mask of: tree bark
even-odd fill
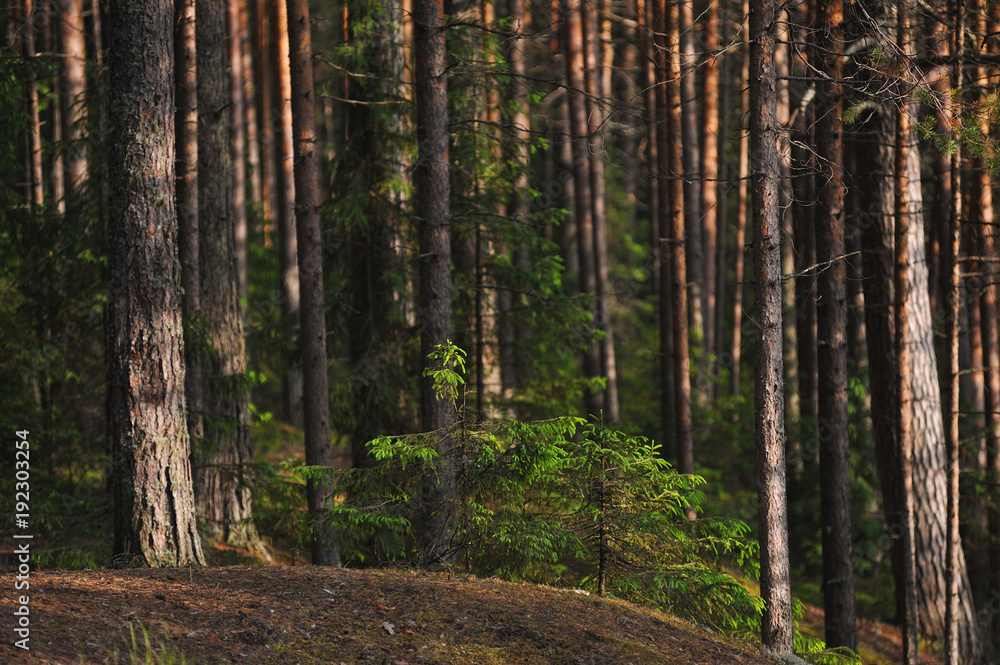
[[[444,73],[446,52],[442,0],[413,0],[415,67],[414,71],[417,121],[418,162],[414,171],[420,252],[419,279],[419,294],[421,326],[421,353],[424,363],[437,345],[445,344],[452,335],[452,305],[451,244],[447,91]],[[422,537],[425,563],[452,559],[453,520],[448,505],[455,488],[455,470],[447,456],[451,445],[450,438],[443,432],[438,435],[439,462],[436,475],[425,478],[426,489],[424,493],[425,521]],[[424,377],[421,392],[421,418],[424,431],[440,431],[452,425],[455,420],[453,405],[435,398],[430,377]]]
[[[199,516],[206,524],[209,542],[251,549],[268,556],[252,522],[252,501],[248,468],[253,460],[249,439],[249,408],[245,382],[246,358],[236,261],[229,125],[230,102],[226,42],[225,6],[210,0],[196,0],[197,104],[199,117],[198,146],[198,181],[199,303],[206,325],[204,341],[213,351],[200,357],[204,421],[204,439],[193,444],[195,494],[198,501]]]
[[[114,512],[114,552],[141,556],[149,566],[178,566],[205,563],[196,526],[189,456],[189,442],[184,419],[184,373],[179,274],[177,268],[177,226],[174,199],[173,3],[156,0],[141,2],[113,0],[110,6],[109,36],[112,47],[108,61],[110,85],[109,190],[109,223],[108,380],[111,423]]]
[[[306,465],[332,468],[332,453],[330,437],[328,371],[323,276],[323,250],[319,212],[318,162],[314,112],[314,88],[308,0],[287,0],[287,11],[294,145],[295,202],[301,303],[300,341],[302,354],[304,434]],[[307,485],[307,505],[314,522],[311,543],[313,565],[340,566],[339,550],[331,528],[321,524],[323,513],[333,507],[332,487],[321,479],[311,479]]]
[[[847,301],[845,279],[845,241],[842,131],[841,124],[843,88],[838,82],[842,75],[840,50],[843,39],[840,26],[844,18],[841,0],[818,0],[815,26],[817,69],[828,74],[834,80],[820,84],[816,114],[815,146],[819,168],[817,175],[816,250],[818,263],[823,266],[818,277],[818,367],[819,371],[818,436],[820,444],[820,483],[826,644],[831,647],[845,647],[857,651],[857,633],[855,616],[851,519],[848,413],[847,342]]]
[[[775,57],[777,11],[774,0],[752,0],[749,10],[749,74],[751,159],[752,163],[755,311],[758,325],[755,342],[755,438],[757,453],[758,518],[760,532],[761,596],[766,603],[762,623],[762,642],[780,654],[791,653],[793,646],[793,627],[788,548],[784,448],[785,444],[782,354],[782,298],[778,177],[779,168]]]

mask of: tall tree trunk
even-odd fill
[[[675,428],[677,451],[677,470],[683,474],[694,474],[693,453],[692,402],[690,372],[687,261],[688,244],[694,234],[686,229],[685,210],[695,210],[685,207],[685,192],[684,178],[688,165],[685,161],[683,136],[687,125],[684,110],[682,70],[681,6],[668,0],[665,4],[668,49],[667,56],[667,123],[665,128],[667,136],[667,174],[670,194],[668,216],[670,224],[670,265],[672,313]],[[699,307],[699,298],[694,297],[695,307]],[[701,325],[701,318],[697,317],[696,325]],[[691,168],[696,168],[696,158]]]
[[[722,63],[720,75],[718,135],[720,140],[716,189],[717,193],[715,278],[715,312],[713,316],[715,324],[715,352],[719,360],[718,366],[721,370],[727,367],[732,368],[731,350],[726,346],[725,339],[727,275],[727,263],[728,197],[729,181],[728,156],[730,139],[729,134],[730,123],[729,102],[732,92],[730,77],[732,57],[721,53]],[[719,32],[719,45],[723,44],[727,38],[729,17],[724,3],[720,9]],[[716,398],[720,397],[726,388],[720,380],[715,384],[714,393]]]
[[[42,156],[38,85],[35,62],[36,47],[35,42],[35,27],[36,11],[31,0],[24,0],[25,22],[23,32],[23,55],[27,62],[29,68],[26,85],[27,91],[28,120],[29,126],[27,152],[29,195],[26,197],[37,209],[44,205],[44,196]]]
[[[58,36],[60,44],[59,74],[60,84],[59,98],[62,128],[62,139],[67,143],[63,158],[64,170],[65,196],[67,208],[71,210],[81,205],[80,190],[87,176],[87,164],[86,143],[84,139],[86,116],[85,95],[86,91],[85,68],[86,59],[83,14],[83,0],[56,0],[58,11]]]
[[[690,329],[697,344],[703,348],[705,333],[704,325],[705,297],[701,281],[704,271],[702,251],[702,229],[697,118],[697,97],[695,76],[697,61],[694,50],[693,0],[673,0],[669,6],[677,8],[677,37],[680,115],[677,139],[680,143],[682,153],[684,237],[683,250],[685,264],[690,270],[691,279],[688,283],[685,271],[685,283],[690,299]],[[703,391],[699,389],[699,397],[703,397]]]
[[[199,208],[198,185],[198,121],[196,31],[196,0],[183,0],[175,4],[175,19],[174,36],[176,108],[175,119],[176,143],[176,203],[179,232],[179,257],[181,268],[182,306],[185,325],[187,426],[193,449],[199,446],[204,436],[202,395],[201,354],[196,351],[200,347],[201,339],[195,339],[195,320],[200,314]]]
[[[307,466],[332,467],[332,454],[330,438],[328,372],[323,277],[323,250],[319,212],[318,160],[314,113],[314,88],[308,0],[288,0],[287,11],[295,163],[296,220],[301,297],[301,337],[305,455]],[[331,528],[321,524],[323,512],[333,507],[332,487],[320,479],[311,479],[307,485],[307,505],[312,517],[318,522],[313,525],[311,548],[313,565],[340,566],[339,551]]]
[[[248,466],[253,462],[249,438],[249,407],[245,384],[246,358],[239,293],[235,245],[229,125],[230,102],[227,63],[225,6],[210,0],[196,0],[197,104],[199,117],[198,148],[198,220],[200,307],[207,325],[204,341],[213,351],[204,355],[198,365],[202,375],[202,395],[205,418],[203,440],[193,447],[195,494],[198,502],[199,516],[206,524],[208,542],[248,548],[268,556],[252,522],[252,497]]]
[[[109,405],[111,417],[114,513],[114,552],[141,556],[149,566],[178,566],[205,563],[196,524],[189,455],[189,442],[184,420],[184,354],[181,321],[180,283],[176,263],[177,224],[174,203],[173,3],[156,0],[140,2],[112,0],[109,15],[110,130],[108,163],[109,175],[109,337],[108,364]]]
[[[653,31],[653,16],[655,0],[637,0],[638,32],[639,43],[638,54],[640,65],[643,94],[646,149],[645,154],[648,177],[646,196],[649,224],[649,242],[652,288],[654,295],[658,294],[660,265],[659,226],[660,209],[659,204],[659,184],[658,171],[659,167],[657,125],[657,70]]]
[[[817,179],[816,242],[817,263],[825,267],[818,275],[818,360],[819,376],[818,431],[820,446],[820,483],[826,644],[830,646],[858,649],[854,595],[850,487],[847,355],[847,300],[845,278],[845,240],[842,131],[841,124],[843,89],[839,82],[842,76],[839,51],[843,38],[840,27],[844,17],[841,0],[818,0],[815,26],[816,69],[828,74],[832,81],[821,84],[818,94],[815,129],[815,146],[819,168]]]
[[[755,305],[757,328],[755,343],[755,438],[757,453],[758,517],[760,532],[761,595],[766,603],[762,623],[762,642],[780,654],[791,653],[793,646],[793,628],[788,547],[785,481],[783,372],[782,367],[782,299],[778,176],[779,168],[775,57],[777,8],[774,0],[753,0],[749,13],[749,71],[751,159],[752,163]]]
[[[945,449],[940,386],[933,337],[933,315],[930,309],[920,182],[920,159],[915,148],[917,141],[911,129],[906,166],[909,228],[909,264],[910,306],[907,331],[912,373],[913,422],[913,471],[916,566],[919,622],[922,632],[939,640],[943,634],[945,607],[945,566],[942,554],[946,549],[946,521],[947,497]],[[973,600],[967,574],[964,554],[960,553],[957,574],[959,578],[959,642],[963,660],[976,659],[982,651]]]
[[[595,278],[595,305],[594,310],[596,327],[605,334],[599,345],[600,376],[605,377],[606,385],[602,395],[601,411],[604,423],[615,426],[619,420],[618,383],[615,357],[613,328],[611,318],[611,297],[609,290],[608,246],[606,224],[606,206],[604,164],[605,156],[602,107],[605,95],[610,93],[609,87],[604,87],[605,72],[610,73],[610,67],[603,62],[602,33],[599,28],[604,24],[597,11],[597,0],[586,0],[582,8],[586,17],[589,37],[586,41],[585,53],[587,94],[589,101],[587,110],[589,145],[589,158],[593,219],[593,243]]]
[[[580,0],[567,0],[564,4],[567,34],[565,55],[567,72],[569,117],[574,181],[574,216],[576,224],[579,265],[580,293],[590,296],[597,294],[597,269],[594,251],[594,224],[588,118],[586,95],[583,16],[583,7]],[[589,343],[583,358],[584,375],[589,379],[601,377],[601,356],[599,344],[594,341]],[[604,399],[601,391],[588,391],[585,397],[587,415],[599,418],[604,406]]]
[[[258,66],[255,72],[259,101],[260,152],[261,170],[261,196],[264,220],[274,220],[277,206],[274,200],[276,195],[277,183],[274,131],[274,114],[272,104],[272,67],[270,63],[276,63],[278,59],[272,52],[271,41],[271,27],[272,21],[268,0],[255,0],[256,47]]]
[[[247,295],[247,225],[246,202],[246,167],[245,150],[246,146],[244,80],[239,13],[244,0],[225,0],[227,5],[228,52],[230,83],[230,135],[233,183],[232,188],[235,245],[238,283],[238,294],[245,299]]]
[[[248,181],[251,201],[257,203],[262,201],[262,177],[260,165],[259,130],[257,118],[255,75],[253,63],[253,34],[249,21],[250,10],[246,0],[239,3],[239,29],[240,53],[242,60],[244,113],[246,136]]]
[[[916,547],[916,529],[913,467],[914,447],[913,427],[914,405],[909,339],[907,334],[910,323],[911,299],[915,294],[910,279],[909,227],[911,222],[911,202],[908,197],[907,164],[910,147],[909,105],[904,96],[896,116],[894,159],[894,250],[894,310],[895,344],[898,368],[897,381],[898,407],[895,426],[899,451],[899,470],[902,492],[899,503],[903,556],[903,577],[897,580],[897,585],[902,587],[903,656],[905,665],[918,665],[918,641]],[[905,54],[908,41],[908,20],[903,0],[897,2],[897,45]]]
[[[749,201],[748,197],[750,166],[750,131],[741,131],[739,155],[739,176],[737,188],[737,217],[734,242],[735,242],[734,275],[735,283],[732,307],[730,354],[732,359],[731,382],[730,390],[733,396],[739,396],[741,389],[741,365],[743,309],[743,289],[746,234]],[[751,111],[749,89],[741,87],[741,118],[748,118]],[[740,81],[748,81],[750,64],[748,45],[743,48],[743,61]],[[749,16],[748,0],[743,0],[743,16]]]
[[[282,389],[284,411],[288,422],[299,428],[304,428],[303,403],[303,378],[298,349],[301,333],[297,328],[300,304],[300,281],[296,221],[294,214],[296,201],[294,172],[293,137],[287,6],[283,0],[273,3],[271,43],[276,85],[274,112],[276,181],[276,214],[279,230],[279,265],[285,339],[288,346]]]
[[[801,419],[797,330],[797,314],[795,298],[797,277],[783,279],[783,370],[785,374],[785,414],[787,423],[799,423]],[[779,9],[778,44],[776,48],[776,73],[778,80],[776,116],[780,127],[790,128],[790,94],[788,80],[790,73],[790,46],[789,19],[785,9]],[[794,235],[794,219],[792,213],[792,202],[794,198],[792,192],[791,149],[790,137],[787,131],[781,133],[779,146],[780,174],[779,189],[782,235],[790,240]],[[782,271],[785,276],[795,274],[795,247],[793,242],[783,242],[781,246],[782,252]]]
[[[719,31],[719,2],[709,2],[705,16],[703,34],[704,48],[708,57],[702,67],[703,75],[701,91],[702,107],[702,144],[700,154],[700,201],[704,239],[703,246],[704,348],[707,353],[719,357],[722,339],[717,339],[716,323],[717,253],[719,219],[725,220],[725,211],[718,208],[718,193],[720,164],[719,137],[720,112],[719,101],[720,82],[719,77],[720,38]],[[725,159],[724,149],[721,158]]]
[[[970,178],[970,210],[972,214],[972,224],[977,233],[979,255],[983,260],[979,273],[982,284],[979,301],[983,354],[985,411],[986,479],[987,486],[996,487],[1000,479],[1000,323],[998,319],[998,273],[994,262],[998,259],[991,168],[982,154],[972,159]],[[990,578],[991,594],[1000,594],[1000,508],[995,505],[988,515]],[[978,0],[973,5],[977,35],[985,42],[988,29],[986,1]],[[986,85],[989,79],[988,68],[980,65],[975,68],[977,85],[975,93],[980,103],[988,105]],[[989,118],[981,117],[979,121],[980,131],[984,137],[990,136]],[[995,634],[1000,634],[1000,618],[993,614],[991,627]],[[985,44],[981,43],[979,51],[986,51]]]
[[[657,267],[657,286],[660,347],[661,427],[664,443],[663,453],[668,460],[675,460],[678,453],[676,414],[675,410],[676,398],[674,375],[674,338],[672,330],[673,314],[670,240],[672,231],[671,204],[673,186],[670,177],[668,126],[670,113],[668,87],[668,46],[666,36],[666,15],[665,2],[658,0],[646,0],[650,7],[653,56],[655,60],[656,86],[656,163],[655,168],[658,203],[658,217],[655,221],[657,232],[655,250],[659,260]]]
[[[891,540],[891,554],[894,577],[897,581],[896,597],[898,618],[902,618],[905,612],[902,588],[898,582],[903,576],[904,554],[901,527],[903,517],[901,513],[902,491],[898,442],[895,422],[898,411],[898,368],[895,348],[893,238],[893,180],[890,168],[893,156],[891,137],[894,130],[892,114],[883,108],[860,120],[850,135],[854,141],[855,171],[858,182],[871,182],[871,187],[858,187],[862,244],[869,249],[862,254],[863,283],[866,306],[865,313],[871,393],[873,435],[882,496],[883,511]]]
[[[446,52],[442,0],[413,0],[415,69],[414,73],[417,122],[418,162],[414,171],[420,255],[419,295],[421,324],[421,353],[424,363],[437,345],[445,344],[452,334],[451,222],[450,209],[447,90],[444,74]],[[438,435],[441,458],[436,473],[425,479],[428,488],[424,495],[426,519],[423,532],[424,561],[428,562],[452,559],[453,520],[448,504],[455,487],[455,469],[445,454],[450,446],[449,436],[443,432]],[[424,377],[421,392],[421,418],[424,431],[439,431],[454,423],[454,409],[448,402],[436,400],[429,377]]]
[[[527,101],[528,86],[525,78],[527,71],[527,61],[524,36],[530,29],[530,13],[523,0],[508,0],[508,12],[511,22],[511,30],[517,35],[511,45],[506,58],[510,64],[511,80],[508,92],[514,107],[510,120],[513,135],[517,143],[516,156],[519,170],[515,187],[507,208],[507,215],[519,224],[526,222],[529,211],[529,200],[527,194],[529,187],[528,173],[530,164],[529,139],[530,119]],[[521,373],[518,368],[517,335],[513,319],[514,301],[512,292],[508,289],[500,289],[497,294],[498,323],[497,334],[501,367],[501,384],[503,397],[510,398],[513,390],[519,383],[518,378]],[[519,249],[515,249],[515,258],[524,252]]]

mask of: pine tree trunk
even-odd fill
[[[564,7],[566,22],[567,38],[565,42],[571,143],[574,183],[574,212],[579,260],[580,293],[593,296],[597,293],[597,269],[594,250],[594,223],[588,117],[588,105],[586,99],[585,65],[584,46],[585,42],[583,8],[580,0],[566,0]],[[584,353],[583,366],[585,376],[589,379],[601,377],[601,356],[597,341],[589,343]],[[585,397],[587,416],[599,417],[604,407],[604,399],[601,391],[588,391]]]
[[[291,107],[293,118],[296,220],[301,297],[301,317],[300,338],[303,373],[303,401],[305,456],[307,466],[332,467],[332,453],[330,437],[328,371],[323,276],[323,249],[319,213],[318,159],[314,114],[314,88],[308,0],[288,0],[287,9],[291,94]],[[315,523],[313,529],[311,545],[313,565],[340,566],[339,551],[331,527]],[[312,519],[321,520],[325,511],[333,507],[332,487],[321,479],[311,479],[307,485],[307,503]]]
[[[707,57],[702,67],[701,106],[702,144],[700,154],[700,199],[704,237],[703,248],[703,278],[705,351],[717,357],[717,364],[721,348],[721,339],[717,340],[716,321],[717,257],[718,231],[719,219],[725,220],[725,211],[718,208],[718,192],[720,164],[719,136],[719,86],[719,2],[710,2],[705,13],[703,33],[704,47]],[[724,149],[721,158],[725,159]]]
[[[848,413],[847,340],[847,300],[845,278],[845,240],[842,131],[841,124],[843,88],[839,83],[842,73],[838,51],[843,38],[839,25],[844,17],[841,0],[818,0],[815,26],[817,69],[827,73],[834,80],[820,84],[816,109],[815,146],[819,168],[817,175],[816,245],[817,263],[823,265],[817,279],[818,365],[819,372],[818,435],[820,446],[820,483],[826,644],[832,647],[845,647],[857,651],[857,637],[854,592],[851,520]]]
[[[38,81],[34,65],[36,52],[34,27],[36,16],[32,0],[22,0],[25,19],[22,45],[24,58],[28,61],[29,69],[26,86],[27,90],[28,121],[29,125],[27,152],[29,194],[27,198],[36,209],[44,205],[43,169],[42,164],[41,129],[39,106]]]
[[[238,283],[238,293],[242,298],[247,298],[247,225],[246,202],[246,164],[245,155],[246,141],[245,116],[244,79],[240,24],[239,19],[241,0],[226,0],[228,14],[228,41],[227,39],[230,82],[230,123],[229,130],[230,134],[232,169],[232,189],[235,245]]]
[[[181,269],[182,307],[186,330],[185,351],[186,372],[185,387],[187,403],[187,426],[193,449],[200,445],[204,436],[203,419],[201,358],[199,353],[192,351],[199,347],[200,341],[192,333],[196,328],[195,321],[200,315],[200,289],[198,166],[198,122],[196,32],[196,0],[184,0],[175,4],[175,19],[174,40],[176,107],[175,120],[176,142],[176,202],[179,231],[179,257]]]
[[[251,482],[248,467],[253,460],[249,439],[249,408],[245,381],[246,357],[239,293],[234,227],[229,125],[230,107],[225,6],[209,0],[196,0],[197,97],[199,118],[198,145],[198,180],[199,304],[206,323],[205,342],[214,350],[200,358],[205,437],[193,447],[195,493],[200,517],[206,524],[208,541],[267,553],[252,523]]]
[[[683,96],[681,18],[681,6],[668,0],[665,7],[668,46],[667,65],[667,173],[670,196],[668,214],[670,225],[670,267],[672,312],[675,430],[677,450],[677,471],[683,474],[694,474],[693,453],[692,398],[690,373],[687,259],[688,245],[694,234],[688,231],[684,212],[696,210],[685,206],[684,174],[686,170],[683,135],[687,131]],[[700,306],[698,297],[694,297],[695,308]],[[697,326],[701,325],[700,315],[695,321]],[[696,158],[691,168],[696,168]],[[689,519],[694,514],[689,511]]]
[[[272,4],[272,55],[275,75],[274,124],[275,131],[276,197],[276,215],[279,231],[279,266],[282,296],[284,334],[288,348],[282,387],[283,404],[286,420],[299,429],[304,428],[303,403],[303,378],[299,352],[300,332],[297,327],[300,304],[300,281],[296,221],[294,214],[296,199],[295,191],[291,92],[287,6],[280,0]]]
[[[918,614],[922,633],[940,639],[943,635],[945,607],[945,567],[942,555],[946,549],[946,521],[947,497],[945,449],[940,386],[934,349],[932,314],[930,307],[919,173],[920,161],[916,150],[910,148],[906,162],[909,212],[909,259],[908,278],[911,302],[907,328],[909,355],[912,363],[914,520],[916,531],[916,576],[918,580]],[[960,649],[964,660],[977,658],[981,651],[976,615],[967,573],[964,554],[960,553],[957,573],[959,580],[959,610],[958,625]],[[910,146],[918,143],[911,130]]]
[[[690,330],[698,346],[704,347],[705,330],[704,326],[705,296],[702,283],[704,271],[702,249],[703,221],[701,217],[697,115],[697,90],[695,76],[697,65],[694,49],[693,0],[672,0],[671,5],[677,7],[677,38],[679,86],[678,91],[680,110],[678,133],[682,156],[682,186],[684,226],[683,247],[685,268],[685,280],[689,301],[688,311]],[[687,281],[688,271],[693,278]],[[699,397],[703,396],[703,391],[699,389]]]
[[[246,0],[241,0],[238,7],[240,54],[242,59],[244,115],[247,151],[246,155],[250,198],[251,202],[257,203],[262,201],[262,178],[260,164],[259,137],[256,103],[256,75],[253,63],[253,34],[249,22],[249,8]]]
[[[419,291],[422,361],[435,350],[435,346],[445,344],[452,334],[452,312],[451,239],[447,91],[444,73],[446,52],[442,0],[413,0],[415,67],[414,71],[417,119],[418,162],[414,171],[420,252]],[[438,437],[441,458],[436,474],[426,478],[423,496],[426,517],[422,536],[425,563],[452,559],[452,541],[454,526],[448,503],[455,488],[455,471],[451,461],[445,455],[451,445],[449,436],[442,432]],[[421,391],[421,418],[424,431],[439,431],[455,422],[453,405],[434,396],[430,377],[424,377]]]
[[[755,307],[757,326],[755,345],[755,439],[757,452],[758,516],[760,532],[761,596],[766,603],[762,623],[762,642],[780,654],[791,653],[793,628],[788,547],[785,481],[783,372],[782,367],[782,296],[780,248],[779,173],[775,56],[777,11],[774,0],[754,0],[749,7],[749,74],[751,158],[752,164]]]
[[[85,102],[86,85],[85,74],[86,53],[85,49],[83,13],[83,0],[56,0],[58,12],[58,36],[60,44],[59,73],[60,85],[59,98],[62,128],[62,138],[66,143],[63,159],[66,208],[71,210],[81,205],[81,190],[87,175],[87,156],[85,136],[86,109]]]
[[[255,72],[259,101],[260,152],[261,172],[261,190],[262,210],[266,225],[274,222],[277,205],[275,201],[277,182],[274,131],[274,114],[272,104],[272,63],[279,59],[272,54],[271,41],[271,27],[272,21],[267,0],[255,0],[256,49],[259,65]]]
[[[161,1],[133,2],[114,0],[110,7],[109,37],[110,123],[109,150],[109,220],[108,381],[111,428],[114,511],[114,552],[141,556],[149,566],[179,566],[205,563],[196,524],[189,455],[189,442],[184,419],[184,350],[181,321],[180,277],[176,265],[177,224],[174,203],[173,3]]]
[[[599,344],[600,376],[605,377],[606,385],[602,395],[601,412],[603,422],[614,427],[619,421],[618,384],[614,345],[614,335],[611,317],[611,296],[609,292],[608,246],[606,224],[606,206],[604,164],[605,156],[602,102],[610,90],[604,87],[605,72],[610,76],[610,67],[606,67],[603,61],[604,50],[601,43],[603,21],[598,17],[596,0],[587,0],[582,7],[584,12],[587,35],[585,51],[587,93],[589,102],[587,111],[589,144],[589,158],[593,219],[593,244],[595,275],[595,325],[605,335]]]
[[[900,536],[902,491],[898,442],[895,422],[898,411],[898,366],[896,361],[895,340],[893,265],[893,178],[888,166],[892,163],[893,150],[890,138],[894,130],[892,114],[884,109],[859,120],[851,134],[854,141],[855,171],[858,182],[870,182],[871,186],[858,188],[862,245],[870,249],[862,254],[863,285],[866,305],[865,314],[868,347],[873,435],[882,496],[882,505],[888,531],[892,539],[890,552],[895,581],[902,579],[904,562],[903,540]],[[896,596],[897,617],[904,617],[902,587],[897,583]]]
[[[797,423],[801,421],[796,307],[795,296],[797,278],[785,278],[783,283],[783,362],[785,377],[785,403],[786,422]],[[786,11],[783,7],[780,11],[775,63],[778,81],[776,117],[780,126],[788,127],[790,123],[790,96],[788,78],[790,72],[789,23]],[[794,238],[794,219],[792,215],[792,203],[794,199],[792,194],[791,147],[788,133],[782,132],[779,145],[780,175],[779,190],[782,233],[785,238]],[[795,273],[795,248],[793,242],[783,242],[781,246],[782,252],[782,271],[785,276]]]
[[[637,0],[637,7],[639,47],[638,52],[643,90],[643,100],[646,147],[645,155],[648,178],[646,193],[646,206],[648,211],[651,284],[654,296],[658,295],[660,263],[659,234],[659,180],[657,176],[659,168],[657,125],[657,69],[653,33],[653,22],[654,0]]]
[[[730,353],[732,360],[730,392],[734,396],[739,396],[741,391],[742,333],[742,326],[744,318],[743,299],[744,264],[748,210],[750,205],[748,197],[750,165],[750,131],[741,131],[739,158],[739,177],[737,185],[737,217],[735,233],[734,281],[735,281],[732,311]],[[740,118],[748,118],[751,109],[748,89],[742,86]],[[749,81],[749,59],[748,46],[743,48],[743,60],[740,81]],[[749,16],[748,0],[743,1],[743,16]]]

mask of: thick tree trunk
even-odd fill
[[[110,52],[109,223],[108,380],[111,423],[114,512],[114,552],[141,556],[149,566],[178,566],[205,563],[196,524],[189,457],[189,442],[184,419],[184,353],[181,320],[180,278],[177,268],[177,230],[174,203],[173,3],[161,1],[135,2],[113,0],[109,14]]]
[[[760,531],[761,595],[766,604],[762,621],[762,642],[780,654],[791,653],[793,646],[793,628],[788,549],[784,448],[785,444],[782,354],[782,296],[780,248],[779,171],[775,57],[777,12],[774,0],[753,0],[749,13],[749,71],[751,159],[752,163],[755,304],[757,327],[755,343],[755,438],[757,453],[758,517]]]
[[[66,208],[71,210],[81,205],[80,190],[87,176],[87,153],[84,139],[86,116],[85,95],[86,91],[85,68],[86,59],[83,14],[83,0],[56,0],[58,11],[58,36],[60,44],[59,74],[60,84],[59,98],[63,140],[66,144],[63,159]]]
[[[207,325],[204,341],[214,350],[200,359],[204,421],[204,439],[193,447],[195,491],[200,517],[206,524],[208,542],[256,550],[268,556],[252,522],[252,503],[248,465],[253,461],[249,438],[249,407],[245,384],[246,358],[241,309],[239,301],[234,225],[229,125],[230,102],[227,66],[225,5],[209,0],[196,0],[198,139],[198,219],[200,307]]]
[[[945,449],[941,399],[933,337],[933,315],[930,308],[919,173],[921,167],[916,149],[909,149],[906,163],[908,188],[909,224],[909,259],[908,278],[911,302],[907,329],[909,352],[912,367],[913,431],[913,467],[914,509],[918,609],[921,632],[939,640],[943,635],[945,604],[945,564],[942,555],[946,549],[946,519],[947,495]],[[964,554],[960,553],[957,573],[959,578],[959,642],[963,660],[975,659],[981,652],[976,616],[967,574]],[[909,144],[914,147],[918,142],[911,131]]]
[[[414,73],[417,122],[418,162],[414,171],[420,255],[419,294],[421,334],[421,354],[424,362],[437,345],[445,344],[452,334],[451,222],[450,207],[447,88],[444,74],[446,53],[442,0],[413,0],[415,69]],[[424,479],[428,489],[424,492],[425,520],[423,534],[424,562],[451,560],[454,524],[448,504],[455,487],[455,470],[447,456],[451,443],[450,437],[442,431],[438,436],[440,460],[436,474]],[[430,377],[424,377],[421,392],[421,418],[424,431],[444,430],[455,422],[453,405],[435,398]]]
[[[857,635],[854,599],[853,559],[851,519],[848,412],[847,341],[847,302],[845,278],[845,240],[842,131],[841,124],[842,100],[840,45],[843,39],[839,25],[844,20],[841,0],[820,0],[817,4],[816,25],[816,66],[834,80],[820,85],[816,112],[815,145],[819,170],[817,175],[816,248],[817,262],[825,268],[819,272],[817,296],[819,393],[818,414],[818,436],[820,443],[820,483],[826,644],[857,650]]]
[[[285,338],[289,346],[282,386],[283,403],[286,420],[296,427],[303,428],[303,378],[298,349],[300,331],[296,327],[300,305],[300,281],[296,221],[294,214],[296,201],[294,171],[291,84],[289,66],[289,44],[287,8],[284,1],[280,0],[272,4],[272,56],[276,82],[274,108],[276,183],[276,215],[279,231],[279,268]]]
[[[294,165],[299,271],[301,294],[301,317],[300,338],[303,373],[303,405],[306,465],[332,467],[332,454],[330,437],[328,373],[323,277],[323,250],[319,212],[318,160],[314,113],[314,88],[308,0],[287,0],[287,11],[295,161]],[[324,512],[333,507],[332,487],[321,479],[311,479],[307,485],[307,504],[314,523],[311,544],[313,565],[340,566],[339,551],[330,527],[319,524]]]

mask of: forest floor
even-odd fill
[[[206,664],[376,664],[380,665],[485,664],[716,664],[772,665],[776,663],[751,644],[732,640],[654,610],[569,590],[456,575],[393,570],[362,570],[280,566],[237,566],[227,567],[32,572],[30,576],[30,653],[15,648],[11,621],[15,604],[14,577],[6,574],[2,583],[9,586],[0,596],[3,632],[0,663],[31,663],[149,663],[153,665]],[[866,621],[862,638],[874,644],[887,660],[876,659],[870,649],[865,662],[893,662],[893,648],[898,652],[898,629]]]

